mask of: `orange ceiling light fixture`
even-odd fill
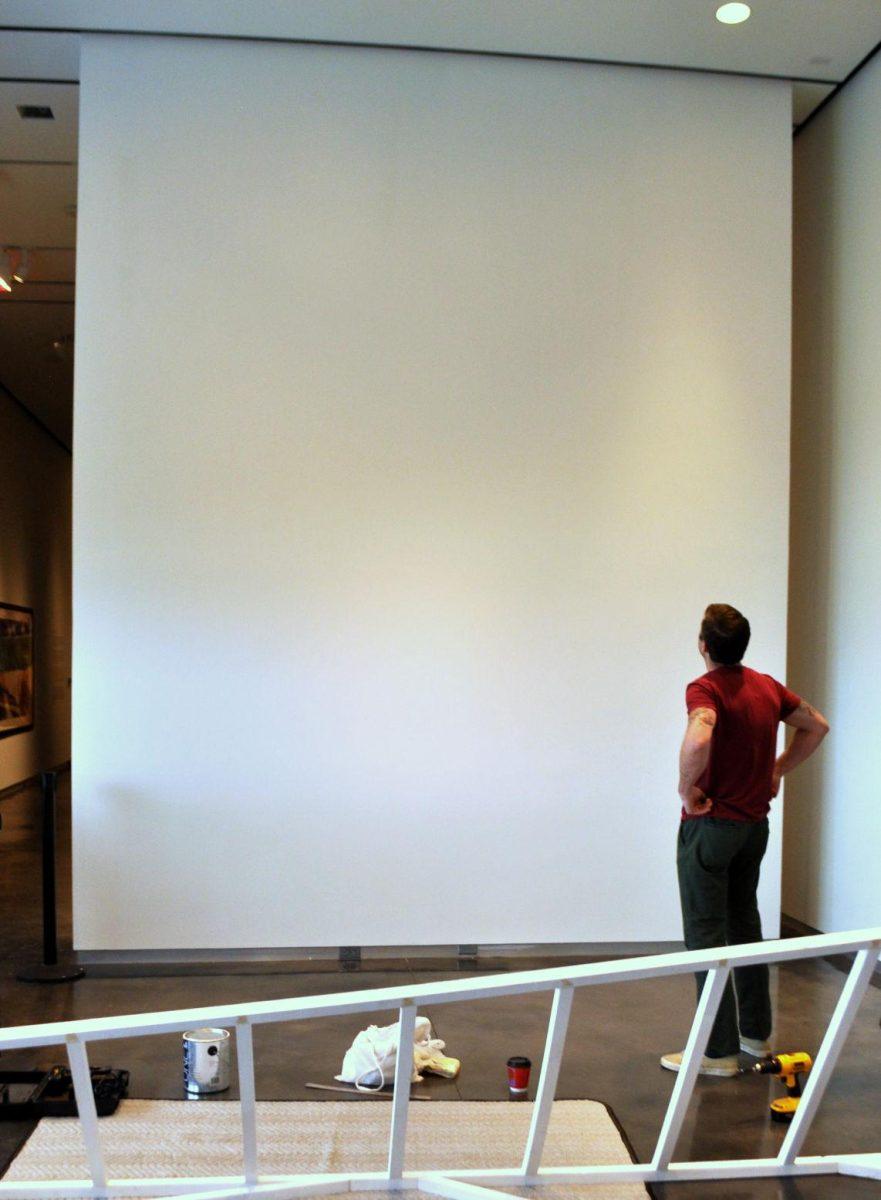
[[[13,270],[11,256],[7,249],[0,249],[0,291],[7,292],[12,292],[13,276]]]
[[[27,277],[29,266],[29,255],[28,250],[20,247],[4,247],[0,252],[0,292],[12,292],[13,283],[22,284]]]
[[[29,271],[29,252],[27,248],[22,248],[17,251],[17,260],[14,259],[12,265],[13,278],[16,283],[24,283]]]

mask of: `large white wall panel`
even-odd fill
[[[405,52],[94,37],[83,44],[75,496],[75,938],[80,949],[648,940],[680,936],[675,874],[676,764],[685,682],[703,669],[694,645],[703,605],[724,599],[744,608],[756,627],[752,663],[779,674],[784,670],[787,548],[790,186],[788,88],[771,82]],[[779,904],[779,843],[769,854],[764,907],[773,928]]]
[[[833,730],[819,754],[787,783],[784,910],[810,925],[829,931],[874,925],[881,921],[881,872],[878,865],[881,823],[876,783],[881,772],[881,748],[874,723],[881,708],[881,656],[875,634],[881,585],[881,560],[878,515],[881,508],[881,345],[877,317],[881,304],[881,62],[876,57],[797,138],[795,158],[795,323],[793,387],[793,491],[790,664],[793,682],[829,716]]]

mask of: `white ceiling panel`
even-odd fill
[[[247,0],[37,0],[0,0],[0,25],[48,29],[159,32],[248,37],[310,39],[561,56],[767,74],[820,81],[841,81],[881,39],[881,4],[876,0],[754,0],[752,18],[740,26],[724,26],[715,19],[717,0],[393,0]]]
[[[0,82],[0,161],[14,160],[64,162],[76,162],[77,146],[79,85],[30,83],[16,82]],[[18,110],[20,105],[49,107],[54,115],[52,119],[23,119]]]
[[[7,30],[0,32],[0,79],[19,79],[23,78],[59,81],[75,81],[79,79],[80,39],[77,35],[51,35]],[[6,17],[0,6],[0,24],[5,23]]]

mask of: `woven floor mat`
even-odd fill
[[[242,1171],[240,1107],[237,1103],[214,1102],[125,1100],[114,1115],[100,1120],[100,1129],[109,1179],[240,1175]],[[257,1103],[259,1170],[262,1175],[384,1170],[386,1162],[391,1105],[378,1102],[262,1102]],[[414,1170],[518,1166],[522,1157],[533,1106],[529,1103],[454,1101],[410,1106],[405,1169]],[[632,1158],[617,1126],[604,1104],[588,1100],[555,1102],[543,1159],[544,1166],[630,1164]],[[88,1174],[78,1122],[71,1118],[43,1118],[4,1177],[4,1182],[87,1179]],[[540,1194],[546,1200],[645,1200],[647,1190],[640,1184],[541,1187]],[[539,1196],[537,1189],[504,1189],[512,1195]],[[387,1193],[369,1193],[378,1200]]]

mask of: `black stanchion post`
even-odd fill
[[[42,806],[42,883],[43,905],[43,965],[54,966],[58,963],[56,902],[56,881],[55,868],[56,834],[57,778],[56,772],[43,772],[41,776]]]
[[[43,962],[18,972],[17,979],[28,982],[66,982],[81,978],[85,973],[83,968],[75,964],[59,962],[57,941],[56,886],[56,816],[57,772],[51,771],[41,773],[42,811],[42,887],[43,909]]]

